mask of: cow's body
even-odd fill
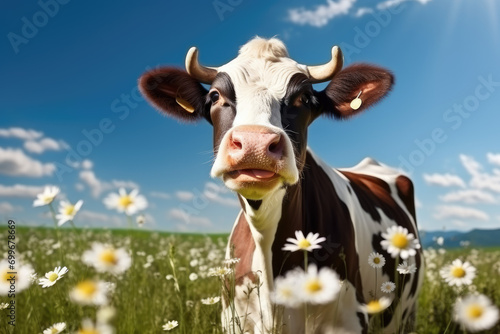
[[[287,253],[282,250],[287,238],[293,237],[295,231],[318,233],[327,239],[319,250],[309,254],[309,263],[314,263],[320,268],[327,267],[336,271],[343,283],[341,291],[333,303],[308,306],[308,333],[367,333],[369,317],[360,306],[382,295],[379,284],[388,280],[394,281],[396,261],[381,246],[382,235],[390,226],[401,226],[417,236],[412,182],[392,169],[367,158],[354,168],[341,170],[331,169],[307,148],[307,128],[319,115],[328,115],[338,119],[346,119],[377,102],[389,91],[393,83],[393,76],[384,69],[368,65],[354,65],[342,70],[342,57],[339,49],[332,48],[332,60],[325,65],[312,67],[299,64],[288,57],[288,53],[281,40],[256,38],[243,46],[237,58],[220,68],[207,68],[198,64],[196,48],[190,51],[185,62],[189,73],[171,68],[154,70],[141,77],[141,90],[158,108],[174,117],[184,120],[206,119],[214,126],[214,151],[216,155],[210,175],[222,179],[227,187],[237,193],[242,207],[230,237],[227,257],[237,257],[234,305],[226,299],[222,322],[231,333],[240,327],[245,333],[305,333],[304,309],[290,307],[282,308],[272,304],[271,295],[276,277],[304,264],[303,252]],[[422,259],[419,252],[407,260],[417,266],[417,273],[409,275],[399,284],[392,307],[383,313],[383,324],[387,333],[400,332],[404,323],[410,329],[422,273]],[[375,251],[384,254],[387,262],[376,279],[376,270],[368,265],[368,255]],[[314,91],[311,84],[332,80],[322,92]],[[363,99],[362,106],[351,103],[357,96]],[[212,85],[208,92],[199,82]]]
[[[303,176],[298,184],[288,189],[281,207],[269,206],[277,227],[273,236],[268,238],[247,222],[246,214],[255,215],[251,207],[244,208],[236,221],[230,239],[228,252],[241,259],[236,268],[236,279],[240,284],[238,309],[239,315],[253,314],[246,319],[246,330],[251,333],[271,332],[270,327],[281,327],[283,333],[304,333],[303,309],[286,309],[283,320],[278,323],[269,316],[273,314],[279,319],[281,312],[270,304],[259,303],[255,290],[249,302],[246,286],[255,282],[255,273],[262,272],[261,296],[269,294],[268,287],[272,285],[273,278],[303,264],[302,253],[292,253],[289,257],[281,250],[287,238],[293,236],[293,231],[314,232],[327,237],[322,248],[309,255],[309,262],[335,269],[344,281],[340,299],[326,306],[316,307],[314,316],[320,326],[315,327],[317,333],[361,333],[367,329],[367,319],[359,310],[361,305],[372,299],[374,294],[381,297],[380,283],[394,280],[394,262],[387,256],[387,262],[375,283],[375,270],[367,264],[368,255],[374,251],[385,254],[380,244],[381,234],[394,225],[404,226],[412,233],[417,234],[412,182],[393,169],[368,158],[353,168],[339,170],[331,168],[308,150]],[[422,261],[419,254],[408,262],[417,264],[418,273],[405,281],[403,297],[395,312],[404,315],[404,319],[396,319],[390,311],[383,314],[387,333],[394,333],[397,325],[411,322],[422,274]],[[271,263],[266,263],[265,258],[272,258]],[[345,264],[341,255],[345,254]],[[262,240],[261,246],[257,240]],[[260,317],[261,310],[264,317]]]

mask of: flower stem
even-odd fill
[[[132,229],[133,227],[132,217],[130,215],[126,214],[128,225],[129,229]]]
[[[54,222],[56,229],[58,228],[58,223],[56,219],[56,214],[51,202],[50,204],[49,202],[49,206],[48,204],[51,214],[52,218]]]
[[[305,328],[304,332],[307,333],[308,333],[308,310],[307,303],[304,303],[304,310],[305,324]],[[304,269],[306,273],[308,269],[308,253],[305,249],[304,252]]]

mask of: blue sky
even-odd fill
[[[493,0],[414,0],[366,1],[360,0],[268,1],[228,0],[169,2],[152,0],[147,2],[123,1],[118,6],[96,1],[43,0],[38,2],[1,4],[2,37],[0,71],[3,82],[0,98],[0,218],[13,219],[24,225],[52,225],[45,208],[32,208],[33,200],[45,185],[58,185],[62,191],[61,197],[74,202],[83,198],[84,204],[74,223],[80,226],[125,226],[125,217],[104,208],[103,198],[121,186],[138,189],[149,201],[146,228],[174,231],[229,232],[238,211],[235,195],[225,191],[220,182],[209,178],[212,144],[211,127],[206,123],[182,125],[155,112],[137,93],[137,78],[146,70],[161,65],[183,67],[185,55],[190,46],[198,46],[202,64],[217,66],[232,60],[241,45],[256,35],[282,38],[292,58],[303,64],[316,64],[328,61],[332,45],[339,45],[344,51],[345,63],[370,62],[389,68],[396,75],[396,84],[391,94],[382,103],[356,118],[343,123],[321,118],[310,127],[309,146],[334,167],[351,167],[367,155],[410,173],[416,187],[420,227],[426,230],[488,228],[500,228],[500,148],[499,144],[500,72],[499,4]]]

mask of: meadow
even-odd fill
[[[170,321],[177,321],[178,325],[169,332],[176,333],[223,333],[220,319],[221,301],[206,299],[220,295],[219,279],[208,275],[210,268],[223,266],[225,247],[227,235],[198,235],[159,233],[137,229],[125,230],[87,230],[68,227],[59,229],[16,227],[15,265],[30,264],[37,274],[37,280],[15,295],[15,327],[8,324],[10,312],[8,308],[0,310],[0,333],[34,334],[41,333],[55,323],[66,322],[66,328],[62,333],[72,333],[82,328],[82,321],[87,318],[93,322],[105,318],[108,325],[107,329],[114,328],[115,333],[165,333],[163,326]],[[485,249],[464,248],[451,250],[426,249],[426,279],[420,296],[416,333],[466,333],[461,327],[451,320],[453,305],[459,295],[478,292],[488,296],[496,306],[500,303],[500,249]],[[82,262],[82,254],[91,248],[94,242],[112,245],[117,249],[124,248],[132,260],[130,267],[121,274],[101,272]],[[109,282],[106,306],[82,305],[69,296],[76,285],[86,279],[94,279]],[[439,274],[439,269],[457,258],[471,263],[478,270],[472,284],[459,289],[447,285]],[[44,288],[38,284],[40,278],[58,266],[64,266],[69,269],[54,285]],[[3,258],[7,258],[9,230],[4,222],[0,231],[0,248]],[[495,327],[481,333],[500,333],[500,324]],[[0,303],[8,303],[13,299],[1,294]],[[105,328],[98,332],[89,331],[79,333],[105,333]]]

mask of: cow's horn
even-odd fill
[[[188,52],[186,56],[185,66],[188,73],[194,78],[205,84],[211,84],[217,74],[217,70],[213,68],[203,66],[199,64],[198,59],[198,49],[195,47],[191,47]]]
[[[335,74],[339,72],[342,68],[343,64],[343,57],[341,49],[337,46],[332,47],[332,59],[327,63],[322,65],[312,66],[307,66],[308,71],[310,76],[310,81],[313,83],[319,83],[327,81],[333,78]]]

